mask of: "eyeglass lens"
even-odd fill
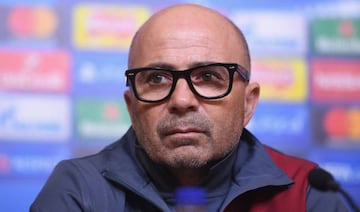
[[[205,66],[192,69],[185,71],[172,71],[153,69],[147,69],[137,73],[135,76],[135,83],[136,91],[139,97],[145,100],[154,101],[162,99],[168,96],[174,87],[176,82],[178,78],[182,76],[187,79],[190,84],[189,86],[199,95],[208,98],[210,98],[223,95],[228,91],[230,82],[230,74],[227,68],[221,65],[214,65],[210,66]]]

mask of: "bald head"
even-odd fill
[[[197,41],[199,45],[206,45],[211,42],[217,42],[213,44],[220,46],[221,45],[229,46],[228,50],[234,53],[232,61],[216,61],[219,62],[235,62],[239,63],[250,70],[250,59],[248,47],[245,39],[239,28],[230,20],[221,14],[213,10],[199,5],[189,4],[182,4],[166,8],[156,13],[149,19],[148,19],[137,32],[134,37],[130,48],[128,66],[131,68],[139,67],[145,65],[138,63],[139,58],[143,57],[149,46],[158,46],[160,51],[162,46],[166,41],[173,41],[173,44],[171,48],[182,48],[182,44],[181,40],[192,40],[195,46]],[[215,51],[219,48],[214,47],[211,51]],[[208,58],[208,60],[215,60],[217,59]]]

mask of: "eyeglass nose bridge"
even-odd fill
[[[169,92],[168,97],[169,98],[171,97],[173,93],[176,88],[177,83],[179,78],[184,78],[187,83],[188,86],[192,92],[195,96],[201,96],[195,89],[193,85],[191,80],[191,76],[190,76],[193,69],[189,69],[187,70],[171,71],[171,73],[173,77],[173,81],[171,89]]]

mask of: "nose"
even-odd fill
[[[181,78],[177,81],[175,89],[172,94],[168,101],[168,107],[170,112],[173,113],[185,113],[191,111],[195,111],[198,109],[199,105],[199,101],[197,97],[191,90],[186,80],[182,78]]]

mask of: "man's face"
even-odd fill
[[[232,150],[237,143],[244,126],[249,120],[251,115],[246,115],[247,106],[246,93],[246,85],[235,72],[232,92],[224,98],[213,100],[205,100],[192,93],[185,79],[180,78],[173,93],[169,99],[159,103],[145,103],[137,100],[131,90],[125,93],[125,98],[138,141],[143,147],[151,159],[172,168],[198,168],[220,159]],[[218,20],[204,21],[200,20],[195,24],[188,20],[178,20],[176,25],[169,19],[149,24],[142,30],[132,56],[131,68],[146,67],[166,67],[181,70],[193,67],[200,63],[224,62],[245,65],[244,49],[232,28]]]

